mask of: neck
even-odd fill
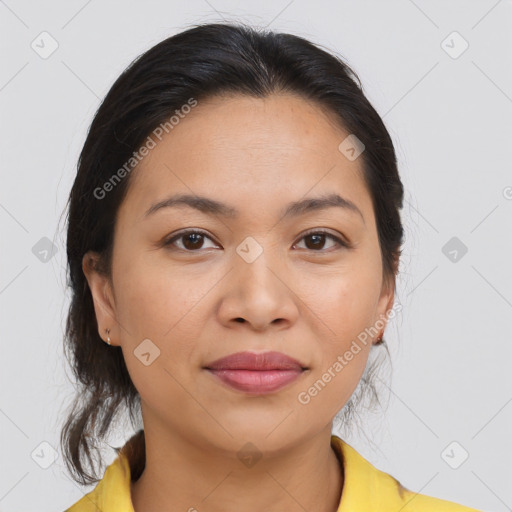
[[[249,451],[246,457],[239,457],[240,448],[229,451],[209,446],[167,430],[163,436],[159,430],[145,430],[146,463],[144,471],[138,480],[131,483],[131,498],[135,512],[143,512],[154,510],[169,512],[177,510],[219,512],[229,510],[244,510],[244,512],[276,511],[303,512],[307,510],[322,512],[337,512],[343,486],[343,475],[342,464],[331,447],[331,425],[315,436],[275,453],[258,453],[261,457],[251,459]]]

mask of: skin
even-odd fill
[[[339,462],[329,443],[333,419],[350,397],[362,375],[375,335],[308,404],[299,403],[297,394],[309,389],[365,329],[384,317],[394,302],[394,279],[385,282],[371,198],[362,178],[362,158],[350,162],[337,148],[347,135],[328,112],[296,95],[282,94],[260,99],[245,97],[220,97],[199,103],[140,163],[118,215],[115,228],[112,281],[93,270],[94,252],[84,255],[83,268],[92,292],[100,336],[106,340],[105,328],[109,328],[112,345],[120,345],[131,377],[141,397],[146,443],[146,470],[130,489],[135,512],[190,510],[211,511],[336,511],[342,494],[343,476]],[[260,397],[229,388],[202,367],[225,355],[246,350],[261,352],[275,349],[299,360],[309,369],[283,389]],[[188,207],[163,208],[146,218],[144,214],[151,205],[176,193],[203,195],[238,209],[237,219],[211,216]],[[282,219],[281,211],[289,202],[335,192],[356,204],[362,214],[335,207]],[[148,337],[161,353],[149,366],[143,365],[133,350]],[[235,249],[250,235],[264,252],[249,264]],[[251,468],[241,463],[236,453],[250,440],[262,456]],[[165,248],[163,241],[186,227],[207,231],[205,238],[181,237]],[[348,249],[327,236],[314,241],[303,233],[320,228],[351,243]]]

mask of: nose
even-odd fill
[[[289,270],[277,259],[268,257],[264,250],[254,261],[248,262],[237,254],[234,255],[233,268],[224,282],[218,313],[220,321],[227,326],[237,324],[245,324],[255,331],[263,331],[277,325],[279,330],[288,327],[297,321],[299,311],[297,302],[299,299],[294,291]]]

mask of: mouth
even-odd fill
[[[259,395],[278,391],[297,379],[308,369],[295,359],[278,352],[255,353],[251,352],[241,352],[216,360],[203,368],[224,384],[233,389],[247,393]]]

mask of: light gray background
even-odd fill
[[[68,300],[65,290],[65,226],[60,217],[76,171],[76,160],[95,110],[117,76],[141,52],[192,23],[223,20],[241,20],[309,38],[341,54],[361,77],[366,94],[384,120],[396,145],[406,198],[403,216],[407,235],[396,297],[404,308],[385,331],[393,356],[394,370],[387,413],[363,418],[365,435],[355,434],[346,438],[362,455],[415,491],[496,512],[511,510],[512,329],[512,187],[511,158],[512,70],[512,6],[510,1],[345,1],[265,0],[251,1],[207,0],[129,2],[92,0],[39,2],[0,0],[0,35],[3,51],[0,71],[1,147],[0,219],[2,231],[0,278],[1,337],[0,438],[0,511],[59,511],[77,501],[84,492],[65,473],[61,455],[45,470],[30,456],[35,450],[42,462],[51,460],[51,446],[58,450],[59,429],[73,391],[62,353],[62,336]],[[45,30],[58,42],[58,49],[45,60],[30,45]],[[58,252],[45,263],[31,249],[45,236],[54,242]],[[469,249],[455,262],[443,254],[443,247],[454,236]],[[456,470],[449,466],[441,454],[452,441],[459,443],[449,454],[452,465],[466,449],[470,457]],[[110,439],[119,446],[132,432],[121,430]],[[456,58],[463,42],[450,35],[455,30],[470,44],[467,50]]]

